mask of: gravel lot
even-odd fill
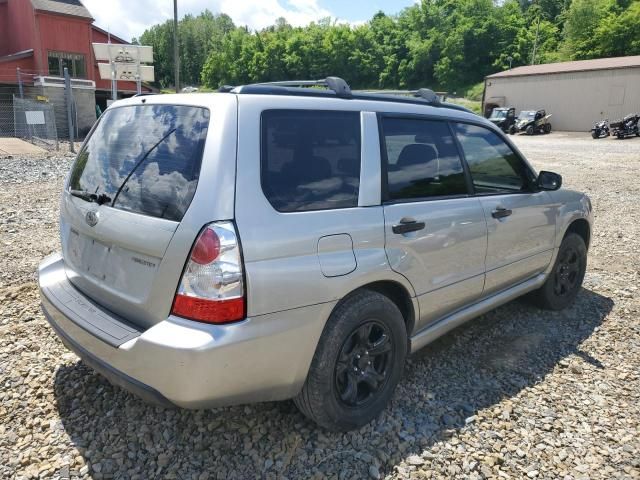
[[[92,372],[62,346],[40,313],[34,271],[40,259],[58,248],[58,197],[72,157],[60,155],[43,158],[0,158],[0,478],[177,478],[181,479],[288,478],[554,478],[640,478],[640,185],[640,139],[592,141],[587,135],[555,133],[549,136],[515,138],[517,143],[537,168],[557,171],[564,176],[566,186],[589,192],[597,216],[585,286],[573,308],[559,313],[542,312],[521,302],[511,303],[464,326],[411,358],[390,408],[378,420],[358,431],[345,434],[327,434],[305,420],[290,401],[202,411],[165,410],[147,405]]]

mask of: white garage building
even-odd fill
[[[550,120],[555,130],[574,131],[588,131],[596,120],[607,118],[612,121],[631,113],[640,112],[640,56],[621,57],[525,66],[497,73],[486,77],[483,101],[483,110],[487,116],[493,108],[500,106],[515,107],[518,114],[521,110],[544,109],[553,115]]]

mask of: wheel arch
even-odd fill
[[[410,293],[405,286],[398,282],[393,280],[378,280],[360,286],[356,288],[343,297],[336,305],[333,310],[356,293],[362,290],[369,290],[374,291],[383,295],[390,299],[398,308],[403,316],[408,337],[409,338],[413,332],[418,314],[418,307]]]
[[[567,228],[563,237],[564,238],[571,233],[575,233],[582,237],[586,245],[587,249],[589,249],[591,237],[591,230],[589,222],[583,218],[579,218],[572,221]]]

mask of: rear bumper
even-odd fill
[[[145,331],[140,330],[90,301],[68,281],[61,256],[56,254],[45,259],[39,266],[39,284],[43,310],[48,321],[66,346],[77,354],[88,365],[114,383],[153,403],[191,408],[205,408],[233,404],[286,399],[296,395],[302,387],[320,335],[334,303],[323,304],[249,318],[240,323],[229,325],[208,325],[171,316]]]

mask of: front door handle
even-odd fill
[[[414,219],[405,217],[401,219],[399,224],[393,225],[392,229],[393,233],[398,234],[403,234],[421,230],[425,228],[425,222],[418,222]]]
[[[510,216],[513,213],[512,210],[504,208],[505,207],[496,207],[496,208],[492,213],[492,217],[498,219]]]

